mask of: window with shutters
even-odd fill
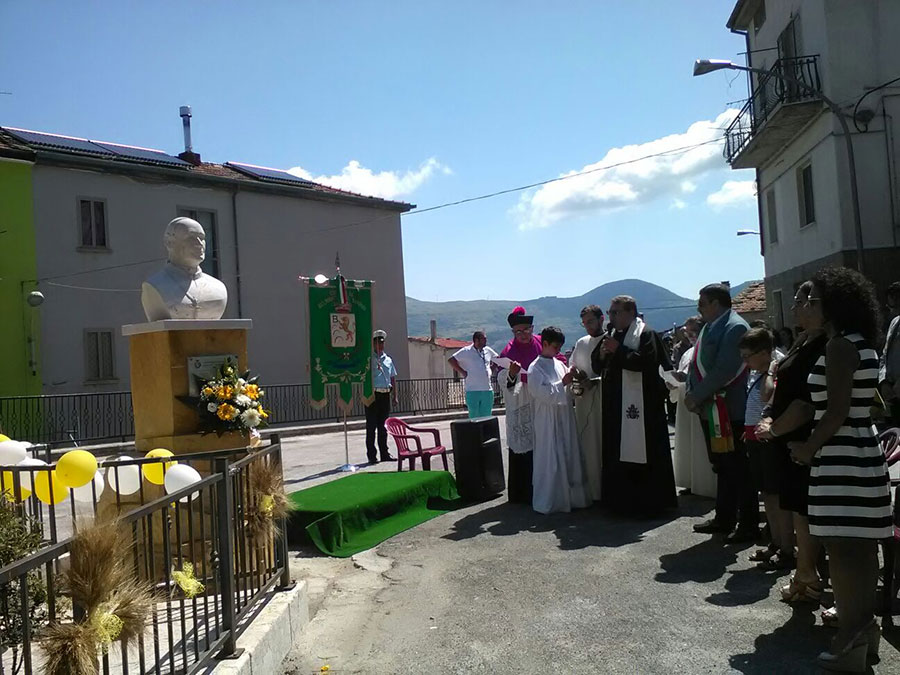
[[[86,330],[84,334],[85,369],[85,381],[102,381],[116,379],[115,370],[115,355],[113,335],[113,331],[106,329],[98,329],[94,330]]]
[[[78,203],[79,243],[79,248],[86,249],[108,249],[107,217],[105,200],[88,198],[79,198]]]
[[[800,229],[815,224],[816,217],[815,212],[815,203],[813,181],[813,172],[811,164],[807,164],[797,169],[796,175],[797,181]]]
[[[180,217],[188,217],[198,222],[203,227],[206,237],[206,252],[205,259],[201,266],[203,272],[219,279],[219,254],[217,242],[217,231],[216,212],[209,210],[198,209],[187,207],[179,207],[176,214]]]

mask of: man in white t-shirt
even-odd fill
[[[448,361],[451,367],[465,380],[466,402],[470,419],[490,417],[492,413],[494,394],[491,384],[491,361],[498,356],[494,350],[487,346],[487,337],[483,331],[476,331],[473,335],[473,344],[458,350]]]

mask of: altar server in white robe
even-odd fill
[[[528,368],[528,383],[534,406],[534,421],[535,443],[533,466],[533,509],[540,513],[568,512],[575,508],[586,508],[591,502],[577,432],[572,398],[568,388],[573,379],[573,374],[557,357],[566,337],[557,327],[547,327],[541,333],[542,353]]]
[[[596,305],[588,305],[582,309],[580,316],[587,334],[577,341],[573,350],[570,361],[575,379],[572,386],[572,391],[575,396],[575,411],[578,435],[583,455],[587,480],[589,485],[591,498],[595,501],[601,500],[602,444],[602,389],[599,376],[592,368],[592,354],[602,341],[604,316],[601,308]]]
[[[708,459],[706,444],[699,416],[690,412],[684,404],[687,375],[693,358],[694,348],[701,325],[699,318],[693,317],[685,322],[684,332],[691,345],[680,358],[675,375],[679,382],[674,389],[670,386],[670,397],[676,404],[676,417],[674,443],[674,468],[676,485],[688,489],[690,493],[714,499],[716,492],[716,476]]]

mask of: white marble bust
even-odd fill
[[[174,218],[167,226],[164,235],[164,242],[168,255],[166,266],[143,283],[141,300],[148,322],[169,319],[220,319],[225,311],[227,300],[227,289],[221,281],[201,271],[200,264],[205,260],[205,232],[197,221],[184,217]]]

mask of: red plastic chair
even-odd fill
[[[430,470],[430,461],[432,456],[441,454],[444,470],[448,470],[447,449],[441,443],[439,430],[432,428],[418,428],[410,426],[400,419],[391,417],[387,419],[385,424],[388,434],[393,438],[397,448],[398,471],[402,471],[402,461],[408,458],[411,472],[415,470],[415,461],[417,457],[421,457],[424,470]],[[430,433],[434,436],[434,447],[423,447],[418,434],[409,432]],[[414,443],[415,449],[410,448],[410,440]]]

